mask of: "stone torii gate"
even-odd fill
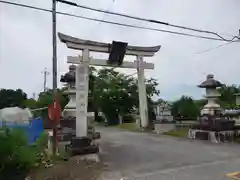
[[[88,93],[89,85],[88,87],[89,75],[89,65],[100,66],[114,67],[123,68],[130,68],[137,69],[138,81],[139,101],[140,119],[142,128],[146,128],[148,125],[148,112],[146,90],[144,73],[144,69],[154,69],[154,64],[143,61],[143,57],[152,57],[157,52],[158,52],[161,46],[146,47],[132,46],[126,46],[126,50],[123,54],[136,56],[136,61],[132,62],[124,62],[121,64],[109,64],[109,60],[99,59],[94,59],[89,56],[90,51],[95,52],[106,53],[110,53],[112,44],[85,40],[77,38],[60,33],[57,34],[61,42],[65,43],[68,48],[82,51],[82,56],[74,57],[71,56],[67,57],[67,63],[78,64],[76,71],[76,136],[78,137],[87,136],[87,113],[88,97]]]

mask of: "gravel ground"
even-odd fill
[[[96,180],[101,174],[103,170],[103,168],[102,164],[99,164],[91,162],[83,161],[78,161],[75,156],[74,158],[72,158],[68,161],[64,162],[60,162],[56,164],[52,167],[50,168],[46,168],[38,169],[37,171],[33,172],[30,179],[37,180]]]
[[[150,134],[129,132],[122,130],[111,128],[98,127],[98,129],[101,133],[101,160],[108,166],[107,170],[103,175],[103,179],[108,180],[169,180],[226,180],[225,174],[231,172],[240,170],[240,146],[236,144],[212,144],[211,142],[195,141],[164,136],[154,135]]]

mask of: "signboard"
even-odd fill
[[[61,115],[61,109],[60,104],[58,100],[54,100],[54,102],[48,106],[48,114],[49,120],[59,122]]]

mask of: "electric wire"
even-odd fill
[[[192,31],[203,33],[211,34],[216,36],[220,38],[225,41],[232,41],[235,39],[240,39],[238,36],[231,37],[233,38],[231,39],[227,39],[215,32],[199,29],[183,26],[172,24],[170,24],[170,23],[157,20],[150,19],[139,17],[129,15],[121,13],[114,12],[100,9],[90,7],[82,5],[80,5],[76,3],[65,0],[57,0],[58,2],[73,6],[89,10],[98,12],[105,13],[117,16],[119,16],[136,20],[144,21],[146,22],[159,24],[182,29]]]
[[[204,36],[197,35],[185,33],[174,31],[160,29],[156,28],[152,28],[148,27],[134,25],[130,24],[126,24],[113,21],[102,20],[94,18],[78,15],[68,13],[64,12],[56,11],[57,14],[67,16],[79,18],[87,20],[101,22],[109,24],[121,26],[134,28],[148,30],[160,32],[162,32],[179,35],[185,36],[198,38],[212,40],[221,41],[225,41],[230,42],[233,40],[225,40],[221,38],[217,38]],[[47,12],[52,12],[52,10],[42,8],[34,6],[32,6],[24,4],[9,2],[0,0],[0,3],[10,4],[13,5],[32,9]]]

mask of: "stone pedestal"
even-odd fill
[[[97,145],[92,145],[92,139],[88,137],[75,137],[71,139],[71,143],[65,146],[66,151],[71,155],[75,155],[90,154],[98,153],[99,151],[99,149]]]
[[[69,101],[67,105],[66,105],[64,110],[63,113],[63,117],[65,118],[72,117],[76,117],[76,92],[75,88],[70,88],[65,92],[69,97]]]
[[[235,129],[231,130],[215,131],[209,130],[193,129],[189,129],[188,136],[189,138],[193,139],[204,140],[208,140],[214,143],[227,142],[234,142],[236,139],[237,136],[238,138],[240,134],[240,130]]]
[[[154,126],[154,130],[157,134],[161,134],[172,130],[176,130],[174,129],[176,128],[174,123],[156,123],[155,121]]]

